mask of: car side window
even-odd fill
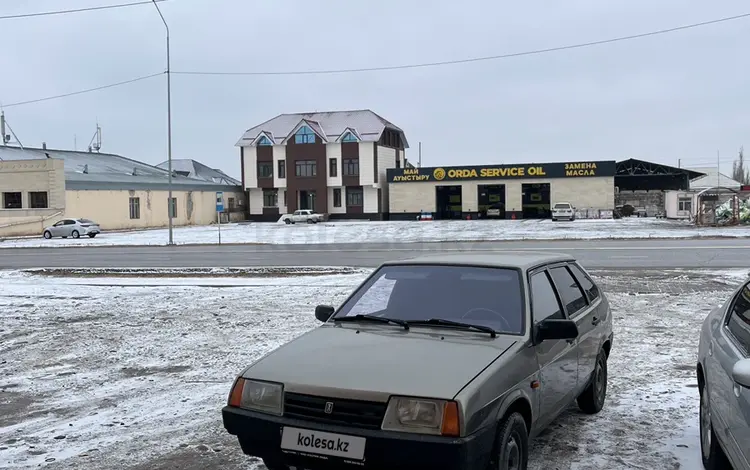
[[[561,266],[550,269],[550,273],[566,307],[568,315],[572,316],[587,306],[588,302],[584,293],[568,269],[564,266]]]
[[[547,319],[565,319],[564,315],[559,301],[546,271],[542,271],[532,275],[530,279],[530,286],[533,318],[536,323]]]
[[[741,290],[735,299],[728,321],[727,326],[730,331],[740,344],[744,350],[745,355],[750,355],[750,285],[746,284]]]
[[[596,285],[590,278],[580,267],[575,264],[570,264],[568,266],[575,277],[578,281],[581,286],[586,293],[590,302],[592,302],[597,299],[600,295],[598,287]]]
[[[65,225],[74,225],[75,223],[75,221],[73,220],[66,220],[65,223]]]

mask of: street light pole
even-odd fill
[[[166,31],[166,42],[167,68],[166,72],[167,76],[167,103],[168,125],[168,216],[169,238],[168,245],[174,245],[173,238],[173,222],[172,203],[173,199],[172,192],[172,135],[171,102],[171,80],[170,57],[170,37],[168,25],[158,5],[156,0],[152,0],[164,24]]]

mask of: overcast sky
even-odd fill
[[[239,150],[234,145],[243,131],[280,113],[369,108],[403,128],[411,146],[406,156],[416,163],[418,142],[423,143],[423,166],[637,158],[684,166],[715,166],[719,150],[725,174],[741,145],[750,143],[750,61],[750,18],[652,37],[580,49],[492,61],[416,69],[330,75],[268,76],[201,76],[172,74],[173,158],[192,158],[239,177]],[[373,67],[448,60],[510,53],[631,35],[750,12],[746,1],[650,0],[567,0],[563,2],[505,2],[485,0],[369,0],[171,0],[159,4],[171,28],[172,70],[263,72]],[[0,103],[10,104],[109,84],[165,71],[164,27],[153,5],[25,19],[0,20]],[[24,146],[69,149],[85,149],[99,122],[103,130],[103,150],[154,164],[167,159],[166,77],[161,76],[132,84],[71,97],[5,108],[6,117]],[[0,16],[121,3],[134,0],[1,0]]]

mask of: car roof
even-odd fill
[[[445,253],[421,256],[407,259],[388,261],[381,265],[443,264],[455,265],[508,268],[520,269],[526,271],[542,265],[568,261],[575,261],[574,257],[566,254],[550,252],[520,251],[503,251],[492,252],[475,252]]]

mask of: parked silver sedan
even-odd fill
[[[224,427],[238,438],[243,453],[262,458],[269,470],[361,468],[399,470],[526,469],[530,441],[574,401],[586,414],[598,413],[604,405],[607,387],[607,361],[613,342],[612,317],[607,299],[584,269],[570,256],[541,253],[504,253],[493,255],[459,254],[383,263],[338,307],[318,306],[314,314],[323,324],[275,350],[248,367],[234,382],[223,415]]]
[[[101,232],[100,226],[94,221],[87,219],[66,218],[61,220],[54,224],[45,228],[43,232],[44,238],[49,239],[56,237],[68,238],[66,237],[79,238],[84,235],[93,238]]]
[[[713,310],[704,321],[700,337],[697,370],[697,377],[700,394],[700,428],[703,465],[708,470],[729,469],[750,470],[750,280],[735,291],[723,305]]]

